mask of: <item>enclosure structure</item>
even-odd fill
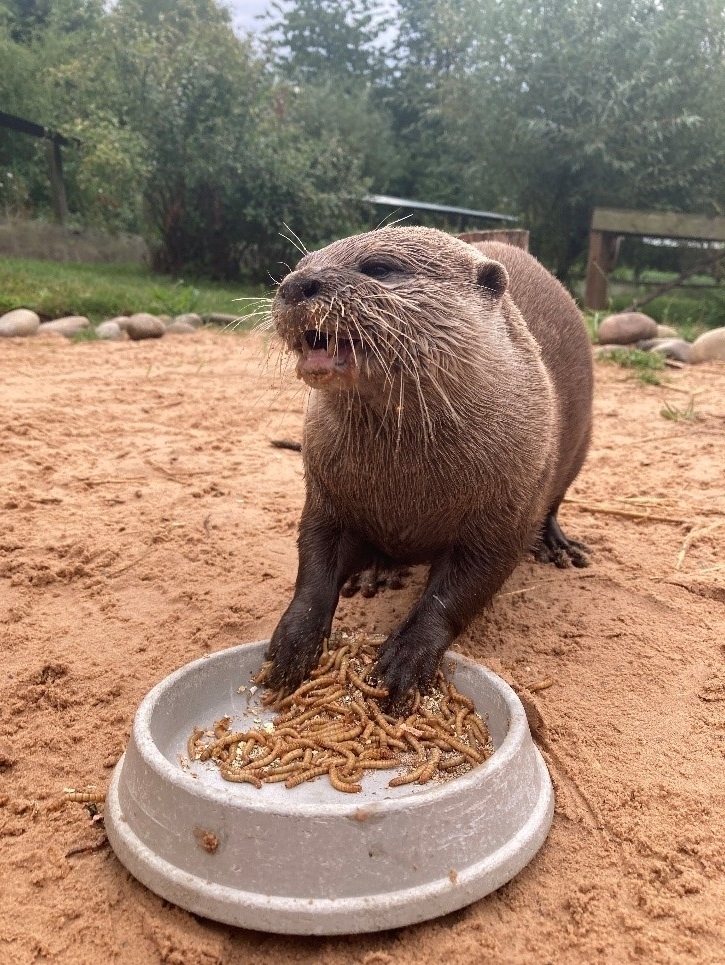
[[[595,208],[591,225],[584,305],[595,310],[605,309],[607,305],[607,277],[615,266],[622,236],[628,235],[642,237],[682,239],[710,242],[725,242],[725,217],[710,217],[672,212],[650,212],[630,210]],[[697,268],[705,268],[708,261],[718,260],[724,253],[720,252],[712,258],[704,260]],[[695,270],[680,275],[677,284]]]
[[[46,143],[49,168],[51,192],[55,217],[58,223],[64,225],[67,215],[67,204],[63,173],[61,147],[82,143],[76,138],[68,138],[58,132],[22,118],[0,111],[0,126],[16,132],[44,139]]]
[[[472,219],[499,222],[516,222],[520,220],[515,216],[482,210],[451,206],[396,197],[387,195],[370,194],[365,196],[363,200],[374,206],[388,207],[412,212],[419,211],[441,216],[445,220],[444,230],[455,231],[462,231],[466,224]],[[471,240],[466,237],[462,240]]]

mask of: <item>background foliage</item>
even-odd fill
[[[276,275],[296,253],[280,234],[288,224],[311,247],[363,226],[366,214],[360,200],[366,191],[517,214],[532,232],[533,250],[564,279],[581,260],[594,204],[725,214],[725,10],[721,0],[688,0],[687,4],[631,0],[401,0],[394,7],[379,0],[284,0],[272,3],[261,34],[254,39],[235,36],[223,4],[212,0],[32,0],[0,0],[0,108],[81,138],[81,148],[64,150],[70,208],[76,223],[143,232],[152,244],[158,266],[173,273],[192,268],[217,277]],[[50,211],[43,144],[0,129],[0,212],[38,217]]]

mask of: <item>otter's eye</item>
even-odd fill
[[[362,263],[359,268],[360,273],[375,279],[383,279],[395,273],[399,273],[401,270],[400,266],[389,261],[377,259],[378,260],[369,260]]]

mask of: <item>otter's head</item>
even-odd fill
[[[354,390],[362,396],[380,396],[382,388],[410,378],[419,385],[426,372],[436,381],[481,344],[486,316],[497,308],[509,284],[506,268],[465,243],[435,229],[417,228],[386,228],[344,239],[304,256],[297,266],[281,283],[272,306],[272,316],[277,332],[288,348],[297,355],[297,375],[313,388],[334,391]]]

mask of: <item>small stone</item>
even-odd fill
[[[126,335],[116,320],[107,320],[97,326],[95,332],[97,338],[105,340],[119,340]]]
[[[195,329],[200,327],[204,324],[202,318],[198,314],[192,313],[184,313],[176,316],[174,320],[176,322],[183,322],[191,326]]]
[[[725,327],[720,327],[706,332],[699,336],[692,345],[691,356],[691,363],[697,363],[716,360],[725,361]]]
[[[642,340],[657,337],[657,323],[650,317],[638,312],[628,312],[615,314],[607,317],[600,323],[598,331],[598,339],[600,344],[609,344],[628,345]]]
[[[190,324],[177,318],[177,319],[166,326],[167,333],[178,334],[189,334],[195,332],[196,328]]]
[[[131,318],[127,316],[117,316],[110,319],[105,320],[107,321],[111,321],[117,324],[120,329],[124,332],[127,330],[128,324]]]
[[[691,359],[692,345],[686,341],[680,338],[673,338],[669,339],[658,339],[652,340],[655,344],[650,345],[647,350],[661,354],[667,357],[686,364],[690,364]],[[642,346],[647,343],[642,343]]]
[[[657,338],[680,338],[679,332],[674,328],[670,326],[658,324],[657,327]]]
[[[81,316],[67,316],[45,323],[41,324],[38,330],[38,334],[46,332],[56,332],[67,337],[71,337],[79,332],[88,328],[90,324],[88,318]]]
[[[136,313],[130,317],[126,329],[128,336],[133,340],[137,340],[162,337],[165,333],[166,329],[163,322],[157,317],[147,313]]]
[[[165,327],[168,328],[168,325],[172,323],[173,319],[172,315],[163,314],[155,317],[159,318],[162,321]]]
[[[34,311],[26,309],[17,309],[7,313],[0,318],[0,337],[10,337],[35,335],[40,326],[40,320],[38,315]]]
[[[204,315],[204,321],[209,324],[225,326],[230,325],[239,320],[239,316],[221,313],[209,313]]]
[[[14,751],[12,746],[9,741],[3,738],[0,738],[0,773],[10,769],[17,761],[17,755]]]

